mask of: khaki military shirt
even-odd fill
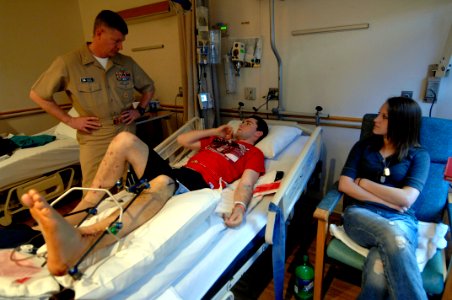
[[[89,135],[78,132],[79,142],[88,141],[97,138],[106,138],[126,129],[124,124],[114,125],[113,118],[120,115],[121,111],[130,107],[135,100],[135,91],[142,93],[154,90],[154,84],[152,80],[138,65],[131,57],[119,54],[109,59],[106,69],[95,59],[86,44],[81,48],[56,58],[49,68],[39,78],[32,88],[39,96],[45,99],[52,99],[56,92],[65,91],[72,101],[74,106],[81,116],[98,116],[103,127]]]

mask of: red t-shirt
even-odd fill
[[[194,156],[190,158],[188,162],[185,166],[196,171],[201,174],[205,181],[213,188],[219,188],[219,181],[221,177],[225,182],[230,183],[240,178],[245,170],[250,169],[263,174],[265,170],[264,156],[261,150],[250,144],[239,141],[229,140],[219,137],[210,137],[201,140],[201,148]]]

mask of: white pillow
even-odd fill
[[[289,126],[273,125],[269,125],[269,132],[266,137],[256,144],[256,147],[259,148],[267,159],[272,159],[276,157],[282,151],[298,136],[302,134],[302,130],[300,128]],[[232,127],[235,134],[241,122],[240,120],[232,120],[227,124]]]
[[[76,136],[77,130],[69,126],[62,122],[61,122],[56,126],[55,130],[55,134],[60,135],[61,135],[75,139],[76,139]],[[73,117],[75,117],[79,116],[78,112],[72,106],[71,110],[69,110],[68,114]]]
[[[83,264],[89,266],[84,272],[84,276],[79,280],[75,282],[73,287],[76,293],[76,298],[101,299],[106,299],[126,288],[154,268],[180,245],[197,228],[212,214],[220,197],[219,191],[206,189],[190,192],[172,197],[155,217],[128,235],[118,243],[111,247],[99,251],[87,259]],[[72,280],[68,275],[57,279],[64,285],[70,285]],[[108,257],[98,260],[102,255]],[[93,218],[100,218],[102,214]]]

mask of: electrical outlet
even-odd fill
[[[245,100],[256,100],[256,88],[252,87],[246,87],[244,90],[245,96]]]
[[[413,91],[401,91],[401,97],[403,97],[412,98],[413,94]]]
[[[177,97],[183,97],[183,88],[181,87],[179,87]]]

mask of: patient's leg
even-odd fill
[[[47,201],[34,190],[31,190],[22,196],[22,202],[29,207],[32,217],[38,222],[47,245],[47,265],[51,274],[58,275],[64,275],[68,270],[92,243],[93,237],[82,238],[81,234],[74,228],[56,211],[47,203]]]
[[[76,229],[60,215],[34,190],[31,190],[22,196],[23,203],[28,206],[33,217],[38,222],[47,245],[47,263],[49,271],[55,275],[62,275],[66,273],[68,269],[72,267],[97,239],[100,234],[115,220],[120,212],[115,212],[103,220],[90,226]],[[123,216],[123,228],[116,236],[120,238],[126,235],[153,217],[164,205],[174,192],[175,188],[174,181],[168,177],[163,175],[156,178],[150,182],[151,187],[143,192],[128,209]],[[100,240],[95,249],[103,248],[116,242],[116,238],[108,233]]]
[[[123,176],[127,163],[130,163],[138,177],[142,176],[146,166],[149,150],[147,145],[134,135],[128,132],[120,133],[112,140],[95,176],[92,186],[94,188],[100,188],[109,189],[114,186],[114,185],[119,178]],[[82,210],[96,205],[101,200],[105,193],[97,191],[89,191],[76,207],[72,211],[76,211]],[[86,213],[76,214],[65,218],[73,225],[77,225],[86,215]]]
[[[158,213],[168,200],[174,193],[175,189],[175,185],[173,180],[165,175],[161,175],[150,181],[150,188],[143,191],[134,201],[123,215],[123,228],[117,235],[117,237],[121,238],[126,235],[152,218],[156,214]],[[84,227],[79,227],[80,232],[84,235],[96,235],[104,231],[111,223],[115,221],[119,214],[119,211],[116,211],[101,221],[92,225]],[[116,241],[115,237],[109,236],[104,238],[103,238],[98,245],[102,247],[108,246]]]

